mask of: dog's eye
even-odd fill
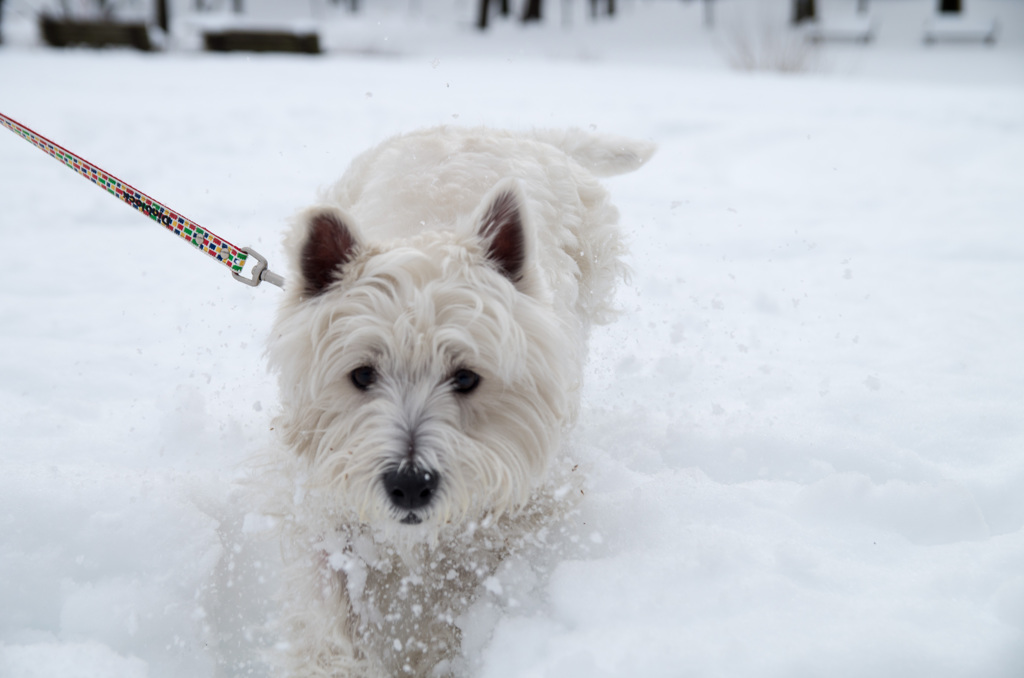
[[[359,366],[350,373],[350,378],[354,386],[360,390],[367,390],[377,379],[377,374],[375,368],[371,366]]]
[[[467,394],[474,390],[479,384],[481,379],[479,375],[472,371],[467,369],[459,369],[454,372],[451,378],[453,389],[456,393]]]

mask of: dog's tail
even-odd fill
[[[543,129],[534,131],[534,136],[539,140],[560,149],[597,177],[606,177],[622,174],[636,170],[649,160],[656,150],[656,145],[651,142],[613,135],[592,133],[576,128],[567,129]]]

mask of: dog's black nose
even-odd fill
[[[427,506],[432,500],[439,484],[440,478],[439,473],[409,465],[394,469],[384,474],[382,479],[385,489],[391,502],[400,509],[413,510]]]

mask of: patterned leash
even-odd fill
[[[0,112],[0,123],[55,159],[60,161],[80,175],[163,226],[169,231],[182,238],[203,252],[229,267],[235,279],[254,288],[264,281],[283,288],[284,278],[270,271],[264,257],[249,247],[240,248],[221,238],[133,187],[5,115]],[[250,255],[257,262],[252,270],[250,278],[243,276],[242,271]]]

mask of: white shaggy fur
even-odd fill
[[[468,669],[460,655],[460,618],[502,561],[526,543],[543,542],[545,525],[570,507],[574,493],[563,489],[572,462],[561,458],[562,438],[576,417],[586,340],[591,323],[607,321],[614,287],[624,272],[616,212],[596,178],[639,168],[654,152],[651,144],[574,130],[524,133],[440,127],[396,137],[359,156],[341,180],[298,218],[287,242],[292,270],[268,349],[279,378],[283,410],[275,423],[286,449],[274,469],[279,479],[266,512],[279,518],[288,570],[282,598],[283,662],[289,676],[461,676]]]

